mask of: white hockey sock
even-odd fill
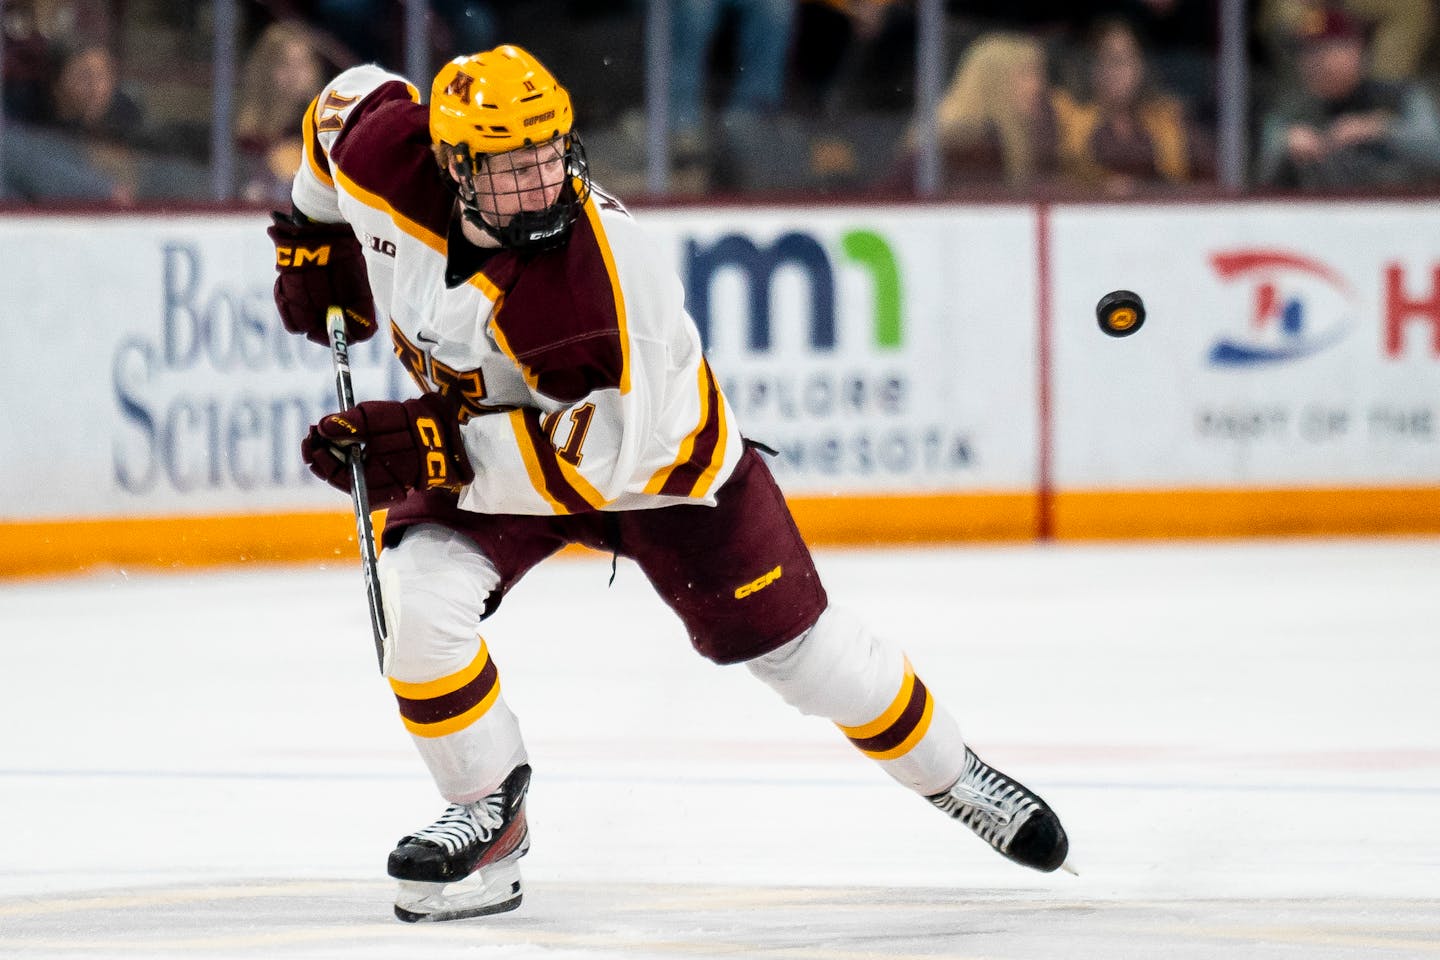
[[[381,582],[394,650],[389,680],[402,717],[441,794],[452,803],[471,803],[493,792],[517,765],[528,761],[517,721],[502,697],[497,669],[482,638],[474,633],[489,595],[499,585],[499,574],[471,540],[442,527],[426,525],[408,529],[400,543],[380,555]]]
[[[872,634],[857,618],[832,606],[825,611],[810,631],[769,654],[746,663],[750,671],[777,691],[787,703],[808,714],[822,716],[837,724],[855,746],[878,763],[894,779],[927,797],[952,786],[965,767],[965,746],[957,723],[922,683],[899,648]]]

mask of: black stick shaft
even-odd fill
[[[364,474],[359,445],[351,448],[349,459],[351,471],[351,491],[372,629],[378,665],[383,676],[386,670],[385,655],[387,643],[384,609],[378,576],[377,555],[367,486]],[[335,376],[336,399],[342,411],[354,406],[354,395],[348,356],[348,339],[342,309],[331,306],[327,312],[327,325]]]

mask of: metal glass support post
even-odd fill
[[[422,101],[428,99],[430,81],[432,76],[427,25],[428,6],[425,0],[405,0],[403,44],[404,48],[403,56],[405,75],[420,89]]]
[[[237,81],[238,14],[237,0],[213,0],[213,19],[214,25],[212,79],[212,108],[210,145],[211,155],[212,197],[217,201],[228,201],[234,197],[235,173],[234,121]]]
[[[4,148],[6,132],[5,127],[4,96],[4,67],[5,63],[4,48],[4,32],[0,29],[0,200],[6,199],[7,195],[5,185],[5,157]]]
[[[936,118],[943,75],[944,19],[943,0],[919,0],[917,7],[916,72],[915,83],[915,124],[918,150],[914,189],[919,197],[935,197],[940,191],[941,167]]]
[[[1221,0],[1219,7],[1219,40],[1217,80],[1217,102],[1218,106],[1217,167],[1220,186],[1229,191],[1240,192],[1246,187],[1246,172],[1249,156],[1248,132],[1249,114],[1249,84],[1247,50],[1247,0]]]
[[[669,193],[669,97],[671,66],[671,0],[648,0],[646,7],[645,38],[646,73],[645,86],[646,132],[646,176],[647,192],[655,197]]]

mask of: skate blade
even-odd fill
[[[510,862],[490,866],[461,881],[447,884],[400,880],[394,908],[396,917],[405,922],[437,922],[486,916],[511,911],[521,905],[522,893],[518,865]]]
[[[523,898],[518,892],[512,899],[499,903],[465,909],[443,909],[432,912],[413,912],[402,907],[397,903],[394,907],[395,916],[400,920],[407,923],[438,922],[476,918],[512,911],[520,906]]]
[[[1078,870],[1067,860],[1062,863],[1059,869],[1076,877],[1080,876]]]

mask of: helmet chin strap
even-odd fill
[[[461,203],[462,217],[501,247],[526,251],[538,251],[559,246],[567,239],[573,219],[569,216],[563,199],[542,211],[524,211],[514,214],[503,226],[496,226],[488,222],[480,211],[462,198]]]

